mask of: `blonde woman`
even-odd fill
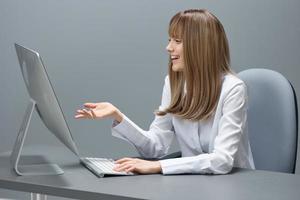
[[[247,134],[247,121],[246,117],[247,107],[247,97],[245,84],[231,72],[230,65],[230,59],[228,43],[223,26],[215,16],[206,10],[191,9],[176,14],[171,20],[169,26],[169,42],[166,48],[169,53],[169,72],[164,85],[161,104],[155,114],[155,118],[148,131],[143,130],[130,120],[117,108],[109,103],[85,103],[85,109],[77,110],[76,118],[98,119],[113,118],[112,134],[127,141],[135,146],[140,155],[145,158],[160,158],[166,155],[173,138],[177,138],[183,157],[163,160],[152,161],[134,158],[124,158],[116,161],[115,171],[133,172],[143,174],[155,173],[172,174],[190,173],[211,174],[225,174],[230,172],[233,167],[254,168],[252,156]]]

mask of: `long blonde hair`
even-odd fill
[[[168,108],[162,111],[157,111],[156,114],[161,116],[170,113],[175,115],[181,118],[196,121],[208,119],[214,114],[220,96],[222,84],[222,76],[227,73],[231,73],[230,66],[230,56],[227,38],[223,27],[219,20],[212,14],[206,10],[198,9],[191,9],[176,14],[171,20],[169,26],[169,36],[175,38],[182,39],[183,45],[184,68],[183,71],[177,72],[172,70],[172,65],[171,58],[169,58],[169,76],[171,91],[171,102]]]

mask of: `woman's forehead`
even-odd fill
[[[183,35],[182,26],[181,26],[178,24],[171,24],[169,28],[169,32],[168,30],[169,37],[176,38],[182,38]]]

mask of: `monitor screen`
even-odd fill
[[[48,76],[44,65],[40,56],[37,52],[17,44],[15,44],[15,47],[24,80],[26,86],[31,99],[35,102],[35,108],[46,127],[66,146],[74,153],[78,156],[78,151],[62,111]]]

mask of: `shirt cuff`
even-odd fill
[[[176,159],[178,158],[172,158],[174,159],[169,159],[161,160],[159,161],[161,165],[162,173],[162,174],[166,175],[167,174],[177,174],[184,173],[183,168],[184,168],[183,163],[180,167],[180,160]]]
[[[116,120],[114,120],[112,125],[112,129],[113,128],[122,122],[123,120],[120,122],[119,122]]]
[[[177,158],[162,160],[159,161],[161,165],[162,173],[162,174],[166,175],[167,174],[179,174],[190,173],[203,174],[210,173],[210,163],[208,158],[205,158],[201,159],[197,156],[192,156],[190,157],[185,157]],[[202,154],[203,156],[201,157],[208,157],[208,155],[206,154]]]

